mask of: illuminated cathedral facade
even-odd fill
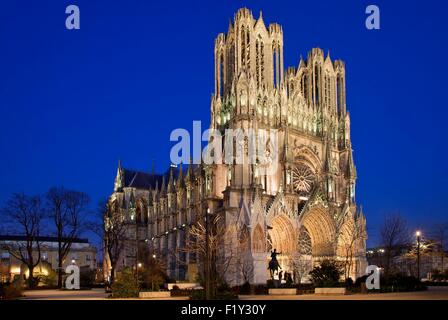
[[[227,269],[225,277],[228,284],[240,284],[247,280],[254,284],[266,283],[270,276],[268,266],[271,250],[276,249],[281,253],[277,258],[283,271],[292,273],[296,281],[307,281],[308,271],[325,259],[338,260],[344,267],[346,276],[354,278],[364,274],[367,265],[365,247],[366,238],[365,217],[355,199],[356,182],[357,178],[350,135],[350,116],[346,106],[346,73],[344,61],[333,60],[319,48],[312,49],[305,59],[300,58],[299,66],[283,69],[283,31],[281,26],[274,23],[266,26],[261,15],[256,19],[248,9],[242,8],[236,13],[226,32],[219,34],[215,41],[215,89],[211,103],[211,128],[223,132],[227,129],[262,129],[268,132],[275,130],[278,137],[278,155],[274,172],[268,174],[253,163],[232,163],[188,165],[172,167],[164,175],[128,170],[119,165],[113,194],[109,198],[110,214],[121,214],[128,228],[128,235],[117,269],[127,266],[135,266],[140,260],[139,254],[146,246],[151,254],[163,260],[169,276],[177,280],[194,280],[201,263],[197,253],[181,249],[188,245],[191,228],[207,214],[220,217],[229,234],[219,253],[223,258],[237,255],[238,262]],[[105,256],[106,271],[108,260],[106,251]]]

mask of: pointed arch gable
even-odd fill
[[[258,223],[253,230],[252,235],[252,242],[251,240],[252,248],[252,252],[257,253],[267,252],[266,251],[266,239],[265,234],[262,227]]]
[[[290,219],[296,229],[297,229],[298,226],[296,222],[297,222],[297,217],[295,211],[294,211],[287,205],[285,197],[283,193],[284,192],[279,191],[275,197],[272,203],[267,209],[266,219],[266,223],[269,227],[271,225],[273,220],[277,215],[284,214]]]
[[[265,221],[266,211],[262,204],[262,201],[259,195],[257,195],[251,207],[250,224],[252,226],[259,224],[261,225],[264,230],[265,227]]]
[[[236,222],[237,226],[240,227],[243,225],[249,225],[251,214],[250,210],[247,204],[244,200],[241,200],[240,204],[240,208]]]
[[[322,167],[322,162],[320,159],[318,154],[308,146],[304,145],[295,145],[293,149],[293,153],[294,159],[297,162],[302,162],[312,167],[316,173],[320,172]]]

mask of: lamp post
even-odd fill
[[[136,222],[135,229],[135,262],[135,267],[137,282],[138,285],[139,281],[139,273],[138,275],[139,269],[139,265],[141,265],[142,264],[138,262],[139,260],[139,226],[138,222]]]
[[[417,242],[417,277],[420,281],[420,248],[421,236],[421,232],[419,231],[416,232]]]
[[[142,268],[142,264],[143,263],[139,262],[137,264],[136,277],[137,275],[137,283],[138,285],[140,281],[139,278],[139,269]]]
[[[151,265],[150,263],[150,267],[154,269],[156,264],[157,264],[156,256],[157,258],[156,254],[152,254],[152,257],[154,261],[152,261]],[[151,290],[154,291],[154,276],[152,273],[151,277]],[[154,271],[149,270],[151,273]]]
[[[384,267],[383,262],[383,257],[385,250],[381,248],[380,250],[379,248],[380,257],[380,261],[381,267]]]
[[[210,300],[210,265],[209,234],[209,216],[210,210],[211,209],[207,208],[205,218],[205,229],[206,253],[206,257],[205,274],[206,272],[205,282],[206,300]]]

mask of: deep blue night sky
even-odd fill
[[[0,205],[14,192],[43,193],[53,184],[83,190],[92,196],[93,206],[112,191],[118,158],[124,166],[149,171],[155,158],[157,171],[162,171],[169,165],[170,133],[176,127],[191,129],[193,120],[203,120],[203,129],[209,125],[210,98],[213,88],[213,49],[215,35],[227,30],[229,20],[240,6],[248,6],[257,18],[261,9],[266,23],[277,22],[283,26],[285,66],[297,65],[300,57],[316,46],[347,63],[347,106],[351,113],[354,154],[358,172],[357,201],[363,205],[367,218],[370,245],[376,244],[378,228],[385,213],[400,212],[413,226],[428,229],[433,223],[446,221],[448,204],[447,139],[447,65],[445,61],[448,48],[446,18],[448,11],[446,1],[223,1],[90,1],[6,1],[0,8]],[[78,4],[81,11],[81,29],[73,32],[65,29],[65,7],[70,4]],[[381,11],[381,30],[369,31],[364,27],[367,4],[377,4]]]

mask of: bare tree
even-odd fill
[[[359,223],[358,221],[355,221],[352,230],[350,230],[349,234],[346,240],[343,244],[343,248],[345,257],[344,266],[344,275],[345,279],[349,278],[352,271],[354,258],[357,253],[357,249],[360,241],[364,241],[366,234],[365,228],[363,223]]]
[[[102,242],[104,240],[105,224],[105,220],[104,220],[107,214],[108,207],[108,203],[107,199],[104,199],[99,201],[97,209],[93,217],[93,220],[88,221],[89,225],[88,224],[87,229],[94,233]],[[103,246],[104,248],[104,243]]]
[[[223,247],[225,248],[228,262],[230,267],[226,269],[231,269],[235,275],[236,280],[241,276],[244,284],[250,283],[254,275],[254,265],[251,252],[251,242],[249,229],[245,226],[236,227],[228,227],[227,230],[228,236],[227,236]],[[236,242],[231,240],[236,236]]]
[[[5,206],[1,211],[4,223],[8,224],[20,234],[24,236],[24,241],[19,241],[15,243],[6,242],[2,244],[2,248],[8,251],[14,257],[27,266],[29,273],[28,280],[28,285],[31,289],[36,286],[38,282],[38,278],[34,277],[34,268],[41,262],[41,254],[39,238],[40,234],[41,224],[44,214],[40,196],[28,196],[22,193],[12,194],[12,197],[7,201]]]
[[[401,250],[406,247],[410,244],[410,235],[407,223],[399,214],[391,214],[386,216],[385,216],[383,224],[380,230],[381,243],[384,249],[384,256],[385,260],[384,265],[384,272],[386,276],[390,273],[392,265],[392,261],[394,257],[400,255]]]
[[[209,215],[208,227],[205,218],[198,221],[190,228],[190,237],[187,242],[186,249],[193,252],[197,255],[202,267],[201,273],[202,277],[205,281],[206,297],[213,297],[215,296],[218,283],[219,273],[217,263],[217,253],[218,247],[221,242],[224,231],[219,221],[220,219],[219,215],[213,216]],[[221,265],[219,269],[227,269],[227,266]]]
[[[100,241],[101,252],[104,253],[105,251],[104,239],[105,227],[105,219],[107,212],[108,205],[107,204],[107,198],[99,201],[97,209],[88,221],[86,221],[86,229],[90,231],[96,235]]]
[[[440,256],[441,262],[441,272],[443,273],[445,269],[444,266],[445,250],[446,252],[448,237],[448,223],[442,223],[444,224],[439,224],[435,225],[431,233],[431,238],[434,240],[437,251],[437,252]]]
[[[143,270],[140,274],[140,279],[145,283],[146,287],[151,289],[151,291],[158,291],[161,285],[163,284],[167,277],[166,272],[166,265],[164,261],[154,254],[150,254],[150,250],[146,247],[144,250],[144,263]]]
[[[234,228],[226,227],[221,216],[217,214],[215,215],[209,215],[209,223],[208,228],[205,219],[198,220],[189,230],[185,247],[178,249],[177,258],[179,257],[179,252],[185,252],[196,255],[201,268],[199,271],[200,275],[205,281],[205,285],[208,297],[212,298],[216,295],[218,285],[225,282],[225,276],[228,272],[237,270],[239,266],[239,272],[243,272],[242,267],[243,261],[238,259],[238,251],[241,247],[246,245],[245,235],[241,234],[237,245],[232,245],[232,239],[234,239]],[[246,276],[249,276],[250,270],[249,266],[245,264],[244,269]],[[206,279],[207,267],[209,271],[209,280]]]
[[[100,207],[100,212],[102,212],[104,221],[104,246],[106,255],[103,259],[109,259],[110,265],[110,278],[109,283],[112,284],[114,283],[116,270],[118,262],[123,251],[125,247],[126,235],[126,225],[124,221],[124,217],[116,207],[116,203],[105,203],[103,208]]]
[[[419,246],[416,242],[411,246],[407,252],[401,254],[399,259],[401,268],[401,271],[405,271],[403,267],[406,267],[407,271],[416,277],[418,277],[418,265],[417,267],[418,260],[418,256],[420,256],[421,264],[425,264],[433,261],[433,257],[438,254],[437,250],[437,244],[433,241],[429,239],[422,239]]]
[[[47,201],[47,206],[48,216],[53,220],[58,244],[58,287],[62,288],[63,263],[69,252],[73,242],[79,235],[82,230],[82,214],[86,212],[88,205],[90,201],[88,195],[82,192],[64,189],[64,187],[53,187],[46,193]]]
[[[241,259],[240,257],[239,261],[241,273],[244,281],[244,283],[248,283],[252,280],[254,273],[254,265],[252,261],[248,259]]]
[[[312,269],[312,260],[306,257],[300,253],[297,253],[291,257],[291,262],[290,260],[291,268],[293,271],[294,279],[295,283],[300,284],[305,277]]]

